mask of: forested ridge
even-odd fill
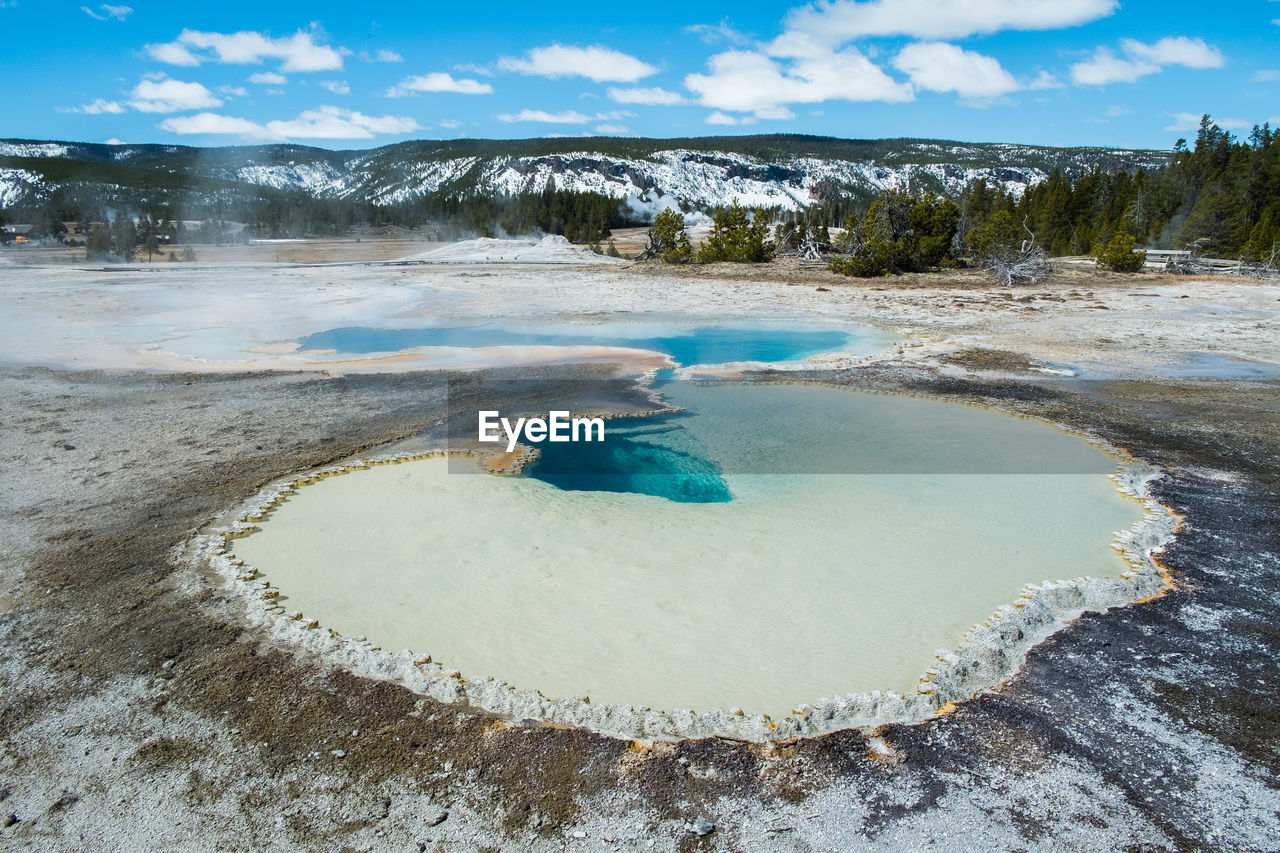
[[[547,188],[543,191],[493,194],[462,188],[389,205],[341,198],[318,198],[298,190],[256,186],[159,167],[164,155],[194,159],[199,149],[146,149],[133,165],[106,163],[107,148],[81,145],[98,160],[8,156],[2,164],[50,180],[52,189],[38,200],[0,212],[0,220],[31,222],[34,235],[84,241],[100,226],[94,247],[127,255],[130,233],[196,243],[234,240],[340,234],[357,225],[389,225],[428,230],[439,238],[536,233],[561,234],[576,242],[596,243],[621,225],[640,224],[636,213],[608,194]],[[1280,244],[1280,133],[1264,123],[1239,140],[1205,116],[1193,141],[1179,140],[1163,168],[1122,167],[1105,158],[1086,169],[1055,167],[1046,179],[1019,194],[999,184],[977,180],[952,199],[957,215],[922,190],[907,186],[905,193],[932,206],[921,263],[973,254],[975,240],[998,214],[1000,229],[1010,221],[1052,255],[1087,255],[1121,235],[1131,236],[1138,246],[1179,249],[1193,243],[1206,255],[1251,260],[1269,259]],[[888,252],[887,269],[904,267],[902,245],[885,248],[876,241],[898,241],[898,235],[877,234],[866,218],[877,203],[881,223],[904,205],[901,189],[878,199],[827,184],[807,210],[756,210],[751,217],[818,228],[859,227],[859,240]],[[762,137],[736,141],[731,147],[759,154],[788,150],[841,152],[872,147],[892,155],[894,141],[862,142],[809,137]],[[243,149],[244,156],[301,156],[311,150],[291,147],[279,150]],[[442,156],[439,150],[417,150],[427,143],[407,143],[393,153]],[[617,142],[619,150],[649,151],[658,140]],[[117,226],[122,218],[138,223],[133,232]],[[939,247],[946,233],[952,234],[948,252]],[[323,152],[326,163],[340,159],[337,152]],[[730,147],[730,137],[710,141]],[[570,145],[557,140],[547,151]],[[231,158],[235,148],[216,155]]]
[[[1181,249],[1198,242],[1201,254],[1234,259],[1265,261],[1280,247],[1280,129],[1257,125],[1245,139],[1237,139],[1204,116],[1194,141],[1178,140],[1170,164],[1164,169],[1108,172],[1096,168],[1074,178],[1055,170],[1047,180],[1028,189],[1020,199],[980,182],[970,187],[960,200],[962,216],[959,232],[962,236],[986,222],[992,214],[1003,209],[1028,228],[1051,255],[1084,255],[1120,234],[1132,235],[1140,247]]]

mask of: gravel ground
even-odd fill
[[[13,849],[599,850],[1120,849],[1280,849],[1280,715],[1273,700],[1280,646],[1275,614],[1280,600],[1280,385],[1266,380],[1061,380],[1034,371],[1053,350],[1013,317],[982,327],[982,347],[955,338],[942,317],[924,345],[859,368],[797,374],[803,378],[997,405],[1089,431],[1168,469],[1158,496],[1186,519],[1165,560],[1178,586],[1159,599],[1080,619],[1039,646],[1012,681],[932,722],[770,745],[711,740],[645,745],[442,705],[389,684],[356,677],[271,643],[243,625],[241,607],[179,547],[215,515],[279,477],[417,435],[443,417],[445,372],[411,372],[323,377],[312,373],[172,374],[0,367],[0,527],[6,546],[0,553],[0,839]],[[1261,348],[1274,347],[1274,315],[1255,317],[1265,297],[1251,290],[1246,309],[1209,322],[1231,326],[1226,341],[1265,335]],[[569,400],[600,374],[583,366],[494,375],[537,377],[539,393]],[[705,304],[729,303],[766,286],[700,281]],[[925,324],[929,302],[915,293],[884,309],[886,327],[909,315]],[[1135,316],[1095,323],[1089,334],[1119,340],[1138,320],[1137,297],[1125,296]],[[1042,313],[1069,330],[1085,309],[1045,305]],[[1159,354],[1155,328],[1128,365],[1149,365]],[[871,299],[892,303],[893,291],[865,291],[848,297],[867,316]],[[639,279],[612,273],[605,295],[617,300],[615,284]],[[641,405],[620,389],[612,406]],[[1232,294],[1216,290],[1209,311]]]

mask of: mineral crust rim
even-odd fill
[[[252,534],[275,507],[305,486],[352,471],[443,456],[481,456],[477,451],[449,451],[375,456],[315,470],[275,482],[220,516],[187,543],[199,561],[208,564],[244,606],[246,620],[273,640],[312,653],[359,676],[392,682],[446,704],[476,707],[495,716],[581,728],[609,736],[646,741],[718,737],[756,742],[820,736],[843,730],[894,724],[917,724],[955,710],[956,705],[996,689],[1016,674],[1031,649],[1087,612],[1101,612],[1159,597],[1173,587],[1173,581],[1158,559],[1182,522],[1180,516],[1151,496],[1150,485],[1162,476],[1160,470],[1103,440],[1048,421],[1043,422],[1087,440],[1117,459],[1117,471],[1109,476],[1118,491],[1144,505],[1144,518],[1115,535],[1112,545],[1131,566],[1118,578],[1084,577],[1025,585],[1021,595],[969,630],[955,648],[938,651],[910,696],[891,691],[847,694],[800,706],[782,719],[718,708],[700,712],[685,709],[663,710],[593,702],[582,696],[556,700],[484,675],[472,680],[414,650],[386,651],[359,636],[344,636],[297,611],[288,611],[276,600],[280,592],[234,554],[232,540]],[[516,471],[532,451],[522,447],[525,456],[516,460]]]

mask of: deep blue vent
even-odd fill
[[[432,346],[471,347],[535,345],[564,346],[584,345],[629,347],[666,353],[681,365],[712,364],[741,361],[775,362],[799,359],[825,352],[852,348],[862,351],[867,349],[866,341],[880,339],[876,332],[865,335],[832,329],[717,326],[693,328],[682,334],[661,334],[650,337],[628,337],[607,333],[593,333],[585,326],[581,334],[558,331],[539,331],[536,327],[516,328],[483,325],[479,326],[391,330],[351,327],[320,332],[300,339],[301,349],[331,349],[346,353],[392,352],[408,348]]]
[[[548,345],[620,346],[666,353],[680,365],[715,364],[744,361],[782,362],[833,351],[871,353],[887,347],[893,338],[870,328],[839,329],[811,326],[753,325],[715,325],[678,330],[652,321],[626,324],[630,336],[611,330],[609,325],[537,327],[482,325],[390,330],[355,327],[339,328],[300,338],[302,349],[328,349],[354,354],[396,351],[414,347],[443,346],[469,348],[495,346]],[[607,421],[604,442],[540,443],[540,460],[526,474],[563,490],[638,493],[685,503],[727,502],[733,499],[721,470],[702,444],[682,426],[682,418],[691,416],[679,413],[665,416]],[[636,336],[636,331],[650,328],[654,334]]]
[[[651,495],[682,503],[730,502],[732,497],[718,467],[703,455],[701,446],[679,424],[680,414],[632,420],[618,419],[606,421],[606,438],[604,442],[541,443],[539,460],[527,474],[563,490],[621,492]]]

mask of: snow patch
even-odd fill
[[[9,207],[15,205],[30,195],[38,192],[44,188],[44,184],[40,175],[20,169],[0,168],[0,207]]]
[[[552,235],[538,239],[533,237],[512,239],[480,238],[464,241],[426,252],[406,257],[401,260],[427,263],[518,263],[545,264],[586,264],[619,263],[619,259],[597,254],[583,247],[575,246],[562,236]]]
[[[66,157],[70,150],[68,146],[54,143],[24,143],[0,142],[0,156],[27,157]]]

